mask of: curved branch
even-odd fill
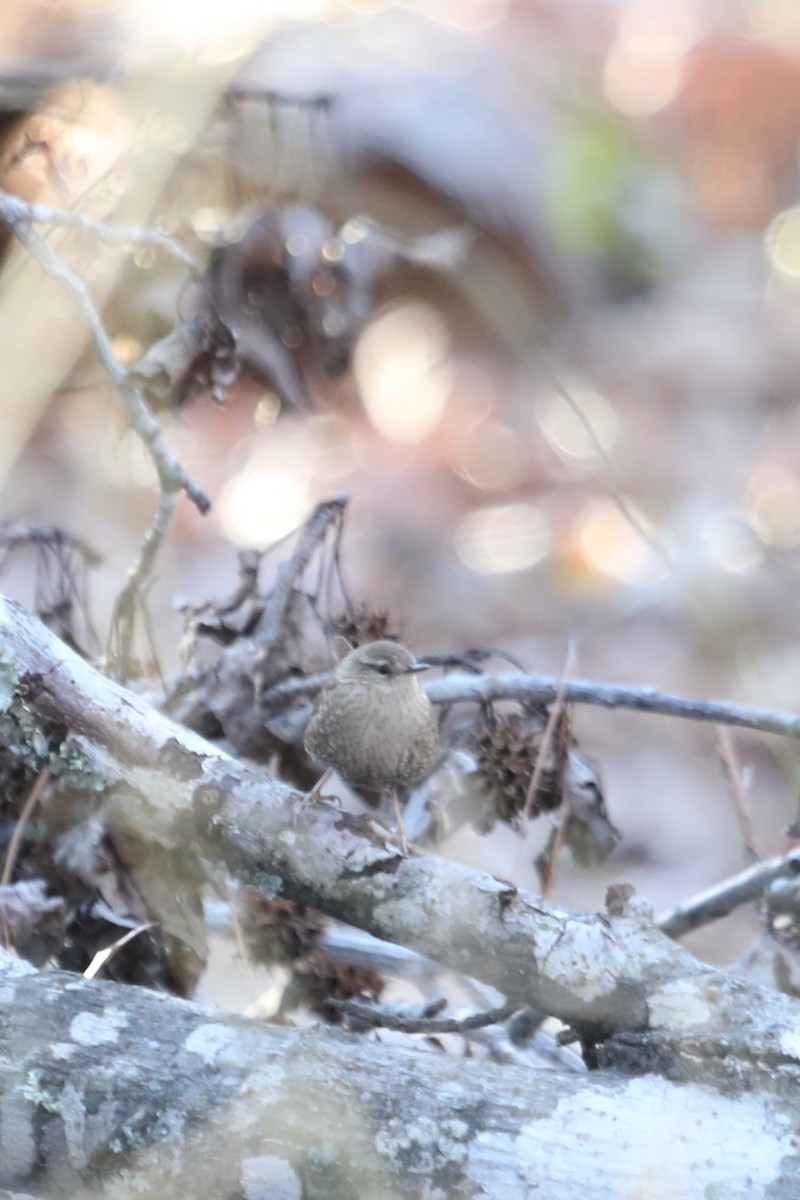
[[[658,927],[671,938],[678,938],[705,924],[722,918],[743,904],[758,897],[775,880],[783,876],[800,874],[800,848],[795,848],[787,854],[760,862],[666,911],[657,920]]]
[[[160,490],[158,505],[139,552],[115,605],[111,639],[118,653],[115,660],[123,677],[128,673],[137,605],[153,572],[155,560],[171,525],[179,493],[183,491],[203,515],[211,508],[210,498],[198,483],[186,473],[165,439],[160,425],[148,406],[144,393],[118,358],[88,285],[34,228],[34,223],[57,224],[90,232],[106,241],[155,244],[177,257],[196,274],[197,268],[190,256],[182,252],[177,244],[157,231],[140,228],[113,228],[94,221],[80,214],[56,210],[43,205],[30,205],[0,189],[0,219],[45,272],[63,285],[72,297],[88,328],[98,361],[105,370],[127,414],[130,426],[142,441],[155,467]]]
[[[472,1013],[461,1017],[413,1016],[356,1000],[330,1002],[346,1017],[354,1018],[357,1023],[376,1028],[383,1028],[406,1033],[419,1033],[431,1036],[449,1033],[464,1033],[504,1022],[520,1009],[518,1002],[508,1002],[492,1009]]]
[[[56,253],[45,239],[33,229],[29,206],[23,205],[7,194],[0,192],[0,220],[9,227],[14,235],[47,274],[60,282],[72,296],[87,325],[98,360],[106,371],[127,413],[131,426],[143,442],[154,464],[162,491],[174,493],[184,491],[201,513],[206,513],[211,507],[210,499],[201,487],[185,473],[177,457],[168,446],[158,422],[151,412],[140,389],[132,383],[128,372],[117,357],[86,282]]]
[[[141,226],[119,226],[96,220],[76,211],[55,208],[41,203],[30,203],[0,189],[0,220],[10,225],[16,222],[54,226],[77,229],[109,244],[122,246],[143,245],[162,250],[191,271],[194,276],[199,277],[201,272],[200,264],[179,242],[156,228]]]
[[[483,702],[504,699],[545,704],[553,702],[562,693],[565,703],[579,703],[608,708],[621,708],[705,722],[736,726],[793,738],[800,738],[800,718],[797,714],[739,705],[731,702],[691,698],[646,687],[617,685],[578,679],[561,680],[557,677],[524,673],[510,673],[499,675],[451,675],[431,682],[427,687],[427,692],[433,702],[447,704],[462,701]]]

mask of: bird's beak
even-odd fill
[[[422,662],[416,662],[407,668],[409,673],[414,673],[430,669],[432,670],[433,664]]]

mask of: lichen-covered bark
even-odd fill
[[[747,1200],[795,1196],[800,1160],[794,1129],[796,1110],[754,1094],[727,1097],[695,1083],[678,1087],[655,1075],[627,1079],[622,1073],[564,1074],[464,1060],[328,1030],[294,1030],[211,1014],[200,1007],[135,988],[92,982],[65,973],[32,973],[0,950],[0,1188],[47,1197],[240,1197],[276,1200],[473,1200],[542,1198],[616,1200],[620,1197]]]

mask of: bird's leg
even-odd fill
[[[333,768],[328,767],[323,773],[310,790],[306,793],[301,795],[300,802],[295,806],[294,821],[295,828],[297,826],[299,818],[314,801],[319,798],[322,790],[333,773]]]
[[[308,793],[303,796],[303,806],[310,804],[320,796],[323,788],[327,783],[333,773],[333,767],[328,767],[313,786]]]
[[[409,853],[409,845],[406,836],[399,802],[396,788],[390,788],[390,795],[395,818],[395,833],[399,835],[402,852],[406,857]]]

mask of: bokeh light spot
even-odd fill
[[[541,404],[538,416],[539,425],[546,440],[560,457],[567,460],[591,460],[600,457],[604,451],[610,450],[616,441],[619,423],[616,413],[607,400],[596,391],[582,387],[567,389],[571,403],[557,391],[547,396]]]
[[[377,432],[391,441],[408,444],[418,443],[434,432],[439,425],[452,384],[453,366],[447,357],[448,343],[445,328],[438,314],[429,306],[415,303],[401,305],[390,310],[368,326],[357,343],[354,358],[354,370],[367,414]]]
[[[630,522],[611,500],[604,498],[596,498],[588,503],[581,513],[577,525],[578,541],[587,564],[596,571],[626,584],[636,585],[650,581],[657,566],[657,561],[653,552]],[[644,519],[637,517],[645,525]]]
[[[112,347],[117,358],[126,365],[135,362],[142,354],[144,349],[141,340],[137,337],[133,335],[123,334],[117,334],[112,339]]]
[[[479,424],[453,456],[453,466],[458,475],[473,486],[483,490],[512,487],[524,480],[526,459],[525,452],[518,434],[504,424],[494,421],[486,421]]]
[[[337,237],[333,237],[326,240],[323,245],[322,250],[322,256],[325,261],[331,263],[339,262],[343,259],[345,252],[345,245],[342,239]]]
[[[428,8],[427,13],[433,21],[467,32],[483,32],[500,23],[506,15],[509,5],[509,0],[435,0]]]
[[[707,517],[702,526],[701,533],[707,556],[724,569],[733,573],[742,574],[749,572],[761,563],[763,556],[762,549],[754,532],[747,519],[747,514],[736,509],[720,509]]]
[[[772,266],[783,274],[800,279],[800,206],[796,206],[777,214],[770,223],[765,236],[766,251]]]
[[[745,499],[751,525],[762,540],[777,549],[790,549],[800,544],[800,482],[795,474],[780,464],[762,463],[754,471],[746,490]]]
[[[214,243],[225,228],[227,214],[223,208],[219,206],[208,205],[196,208],[191,215],[190,224],[192,229],[199,239],[205,243]]]
[[[604,66],[603,83],[606,98],[618,112],[630,117],[643,117],[658,112],[674,99],[681,83],[685,53],[700,37],[701,29],[698,16],[690,0],[673,0],[669,5],[632,4],[622,9],[619,19],[617,37]]]
[[[217,507],[217,514],[227,536],[239,546],[267,546],[287,534],[298,525],[306,514],[309,502],[307,489],[301,480],[284,468],[261,466],[256,459],[230,480],[221,494]]]
[[[253,416],[254,424],[258,427],[263,427],[271,425],[276,421],[280,412],[280,401],[277,395],[271,392],[266,392],[259,399],[255,407]]]
[[[546,554],[550,544],[550,524],[538,507],[529,503],[512,503],[478,509],[465,516],[460,523],[455,534],[455,547],[459,558],[467,567],[481,574],[509,573],[526,569],[536,565]]]
[[[149,270],[156,264],[156,254],[154,249],[149,246],[142,246],[135,251],[133,255],[133,260],[136,266],[142,270]]]
[[[291,234],[286,238],[285,247],[288,254],[293,257],[298,257],[307,253],[309,249],[309,243],[307,238],[299,234]]]

